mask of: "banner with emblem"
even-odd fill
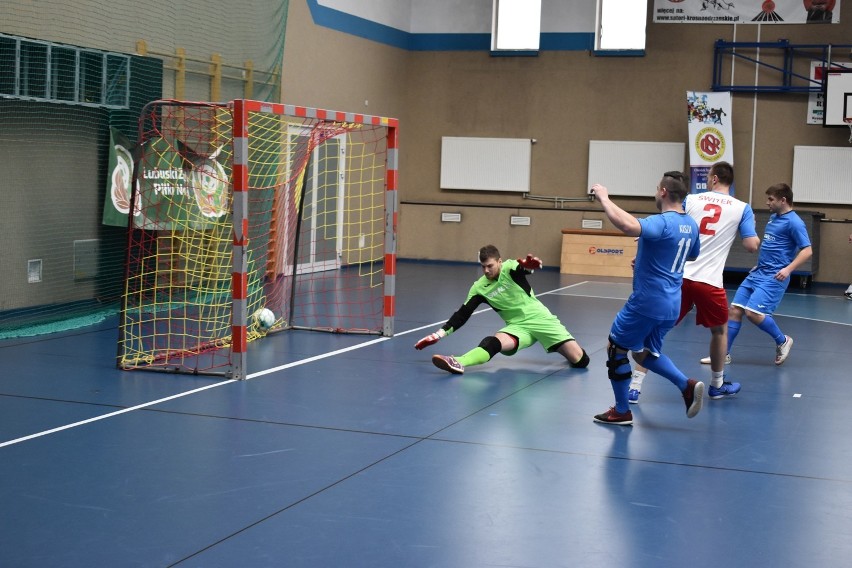
[[[170,230],[189,228],[202,229],[212,226],[213,222],[224,219],[230,208],[229,173],[218,160],[223,147],[218,149],[210,156],[200,155],[180,140],[157,137],[146,141],[141,149],[137,175],[139,201],[137,214],[134,218],[134,226],[141,229]]]
[[[134,159],[133,155],[136,150],[135,144],[131,141],[117,129],[111,127],[108,160],[108,171],[105,200],[101,224],[126,228],[128,224],[128,214],[130,209],[131,183]]]
[[[709,23],[728,24],[828,24],[840,22],[840,0],[684,0],[654,0],[654,23],[690,23],[705,24]]]
[[[230,173],[227,167],[230,147],[220,147],[212,155],[206,156],[197,153],[179,140],[171,140],[161,137],[153,138],[140,147],[135,146],[117,130],[112,129],[108,167],[107,193],[102,222],[106,225],[128,227],[128,213],[133,209],[133,226],[140,229],[171,230],[186,228],[206,228],[217,222],[226,220],[230,207],[229,179]],[[138,163],[137,182],[137,196],[131,208],[131,183],[135,158]]]
[[[687,97],[690,173],[691,193],[707,191],[707,173],[713,164],[720,161],[726,161],[733,165],[733,155],[731,117],[732,98],[730,92],[701,92],[687,91]],[[731,194],[734,195],[734,185],[731,185]]]

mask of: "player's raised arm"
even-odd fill
[[[600,184],[594,184],[591,189],[595,197],[601,204],[609,220],[620,230],[629,236],[638,237],[641,233],[641,226],[638,220],[632,215],[622,209],[609,199],[608,189]]]

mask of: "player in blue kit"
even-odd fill
[[[767,205],[771,213],[766,227],[758,256],[757,265],[739,286],[732,301],[729,314],[727,346],[728,355],[740,329],[743,315],[760,329],[772,337],[776,345],[775,365],[781,365],[788,357],[794,340],[782,332],[772,316],[788,286],[791,274],[812,256],[812,248],[805,224],[793,209],[793,192],[789,185],[781,182],[766,189]]]
[[[712,165],[707,175],[707,192],[687,195],[683,209],[698,223],[701,252],[699,259],[685,263],[680,311],[678,323],[695,307],[697,324],[708,328],[711,333],[710,350],[711,356],[700,361],[711,366],[711,376],[706,395],[711,399],[720,399],[736,395],[742,387],[739,383],[726,380],[724,368],[727,350],[727,327],[729,316],[728,298],[723,283],[724,266],[734,240],[739,232],[745,250],[753,253],[758,251],[760,241],[757,236],[753,211],[750,205],[732,196],[730,190],[734,180],[733,167],[728,162],[720,161]],[[638,364],[633,372],[629,393],[629,403],[638,404],[645,372]],[[677,177],[680,172],[669,172]]]
[[[610,201],[607,188],[599,184],[592,186],[593,194],[600,202],[609,221],[628,236],[638,237],[638,248],[634,264],[633,291],[613,322],[608,339],[607,356],[608,374],[615,397],[615,405],[605,412],[593,417],[596,422],[619,425],[632,425],[633,419],[628,403],[628,393],[632,371],[627,352],[631,351],[635,362],[671,381],[681,392],[685,402],[687,416],[691,418],[698,414],[703,404],[704,383],[686,377],[661,350],[665,335],[674,327],[680,311],[682,279],[685,263],[698,257],[700,249],[698,226],[694,220],[684,212],[683,203],[688,191],[680,176],[664,175],[656,189],[655,202],[660,213],[639,220]]]

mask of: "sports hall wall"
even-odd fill
[[[122,288],[126,239],[126,230],[101,223],[107,182],[107,161],[111,127],[135,141],[139,112],[148,101],[164,97],[194,100],[230,100],[244,95],[250,86],[255,99],[280,98],[280,73],[288,3],[284,0],[258,0],[237,5],[223,0],[193,0],[133,2],[126,0],[5,0],[0,21],[0,135],[0,224],[9,236],[0,257],[0,339],[7,326],[39,324],[36,328],[71,316],[100,317],[102,307],[114,310]],[[50,92],[47,97],[32,96],[44,85],[35,79],[45,68],[46,46],[76,53],[81,62],[85,54],[116,54],[129,57],[128,105],[111,106],[94,102],[87,95]],[[52,59],[53,84],[74,85],[74,66],[62,68]],[[16,74],[21,85],[15,86],[16,65],[26,66],[27,71]],[[178,66],[184,67],[183,77],[178,85]],[[35,261],[39,274],[30,272]],[[15,55],[26,47],[28,55]]]
[[[787,40],[795,44],[852,44],[852,3],[843,5],[840,25],[648,24],[645,57],[595,57],[587,51],[543,50],[535,57],[491,57],[487,50],[404,48],[357,36],[358,30],[341,31],[316,23],[318,4],[362,5],[356,1],[291,2],[285,51],[284,98],[292,103],[400,117],[400,229],[398,254],[402,258],[474,261],[477,248],[491,241],[509,258],[533,250],[554,266],[560,257],[562,228],[580,229],[582,219],[604,219],[598,205],[584,201],[566,204],[564,209],[525,199],[519,193],[440,190],[440,157],[442,136],[533,138],[530,194],[578,198],[586,195],[589,140],[687,142],[686,91],[710,91],[715,40],[745,42]],[[750,201],[756,210],[765,211],[765,188],[777,182],[792,183],[793,145],[848,146],[849,130],[806,124],[808,94],[734,93],[732,117],[737,196]],[[818,282],[852,282],[852,266],[847,238],[852,230],[850,205],[813,205],[800,202],[798,209],[822,211],[827,219],[847,222],[822,222]],[[735,63],[735,84],[778,80],[750,63]],[[619,204],[639,215],[654,211],[652,198],[618,198]],[[461,212],[462,223],[441,223],[441,212]],[[531,226],[509,226],[511,215],[530,216]],[[834,58],[851,64],[848,50]],[[453,32],[460,24],[450,19],[446,28]],[[772,61],[772,55],[764,53],[763,60]]]
[[[852,43],[852,5],[844,5],[840,25],[705,25],[649,24],[645,57],[597,57],[569,45],[590,23],[564,16],[577,3],[543,0],[544,32],[569,39],[555,49],[543,49],[537,57],[491,57],[487,49],[472,47],[467,35],[479,42],[489,31],[491,0],[371,2],[364,0],[264,0],[247,3],[196,0],[133,2],[126,0],[5,0],[0,34],[131,56],[130,108],[121,109],[0,97],[0,223],[9,237],[0,257],[0,315],[52,306],[59,317],[69,314],[68,305],[108,303],[119,295],[124,244],[122,229],[101,224],[110,126],[132,135],[137,111],[149,100],[159,97],[225,101],[246,94],[247,61],[253,62],[254,98],[400,118],[399,257],[472,262],[479,247],[492,241],[509,257],[533,250],[553,266],[559,259],[562,228],[579,228],[583,219],[604,219],[597,205],[581,200],[562,209],[523,198],[521,194],[440,190],[439,185],[441,136],[533,138],[531,195],[579,198],[586,194],[589,140],[686,141],[685,91],[710,89],[714,40],[745,41],[788,39],[801,44]],[[738,194],[764,209],[763,190],[776,181],[791,181],[793,145],[847,146],[848,131],[805,124],[807,94],[735,94],[732,114]],[[822,222],[819,281],[845,283],[852,279],[847,238],[852,229],[848,222]],[[832,221],[852,218],[850,205],[798,206],[822,211]],[[650,197],[618,200],[637,215],[652,212]],[[752,65],[737,64],[737,81],[751,82],[758,73]],[[214,92],[211,70],[214,56],[227,65]],[[41,260],[41,281],[28,283],[30,260]],[[440,223],[440,212],[461,212],[461,224]],[[530,216],[531,226],[509,227],[510,215]],[[177,81],[177,51],[186,54],[184,81]],[[383,11],[393,16],[376,24],[369,19]],[[342,8],[362,10],[353,18],[340,16]],[[415,28],[402,35],[392,27],[407,23]],[[473,26],[478,34],[462,34]]]

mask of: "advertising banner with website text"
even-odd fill
[[[841,0],[654,0],[654,23],[694,23],[705,24],[709,23],[730,24],[807,24],[840,23],[840,8]]]

